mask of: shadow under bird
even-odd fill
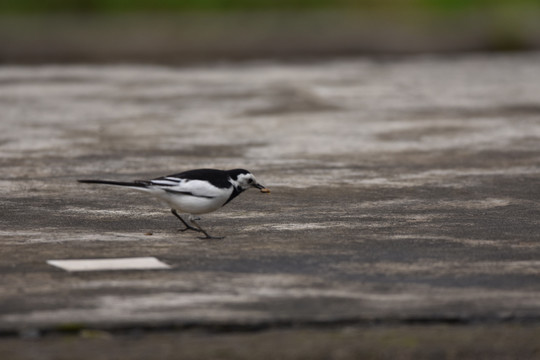
[[[269,189],[259,183],[251,173],[244,169],[221,170],[215,169],[195,169],[176,174],[160,177],[150,180],[138,180],[131,182],[127,182],[93,179],[77,180],[82,183],[104,184],[121,186],[149,193],[169,206],[173,215],[177,217],[186,227],[179,231],[192,230],[206,235],[201,239],[220,239],[224,238],[211,236],[196,222],[201,219],[197,215],[213,212],[224,206],[244,191],[254,187],[264,193],[270,193]],[[187,221],[178,213],[188,214]]]

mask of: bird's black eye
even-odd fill
[[[248,183],[250,184],[253,183],[253,179],[249,178],[251,179],[248,179]]]

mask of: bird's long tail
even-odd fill
[[[148,187],[148,183],[144,181],[125,182],[117,181],[102,180],[92,179],[80,179],[82,180],[77,180],[78,182],[83,183],[105,184],[110,185],[124,186],[128,187],[137,188],[146,188]]]

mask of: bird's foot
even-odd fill
[[[183,232],[184,232],[188,230],[192,230],[198,232],[202,232],[202,230],[201,228],[192,226],[185,221],[177,212],[175,209],[171,209],[172,214],[176,217],[184,224],[185,228],[179,229],[176,231]]]
[[[197,221],[201,219],[199,217],[191,216],[190,215],[189,219],[192,225],[193,224],[197,229],[197,231],[201,232],[206,236],[204,237],[199,237],[199,239],[210,240],[217,240],[225,238],[223,237],[215,237],[208,234],[197,222]],[[189,225],[185,224],[188,226],[191,226]]]
[[[199,229],[188,225],[188,226],[184,227],[186,228],[179,229],[176,231],[183,232],[184,232],[188,230],[192,230],[197,232],[201,232],[201,230]]]

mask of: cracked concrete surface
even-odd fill
[[[137,66],[33,66],[0,68],[1,241],[0,330],[11,332],[27,328],[52,329],[73,325],[108,328],[231,324],[235,325],[427,320],[537,320],[540,316],[540,140],[540,57],[539,53],[502,56],[417,57],[383,60],[362,58],[300,63],[260,62],[183,67]],[[178,222],[161,204],[129,190],[75,183],[76,178],[136,179],[154,177],[197,167],[248,168],[273,192],[269,196],[250,191],[201,221],[213,233],[227,236],[224,241],[200,241],[194,234],[177,232]],[[46,265],[47,259],[127,257],[154,256],[172,266],[173,270],[77,273],[68,273]]]

